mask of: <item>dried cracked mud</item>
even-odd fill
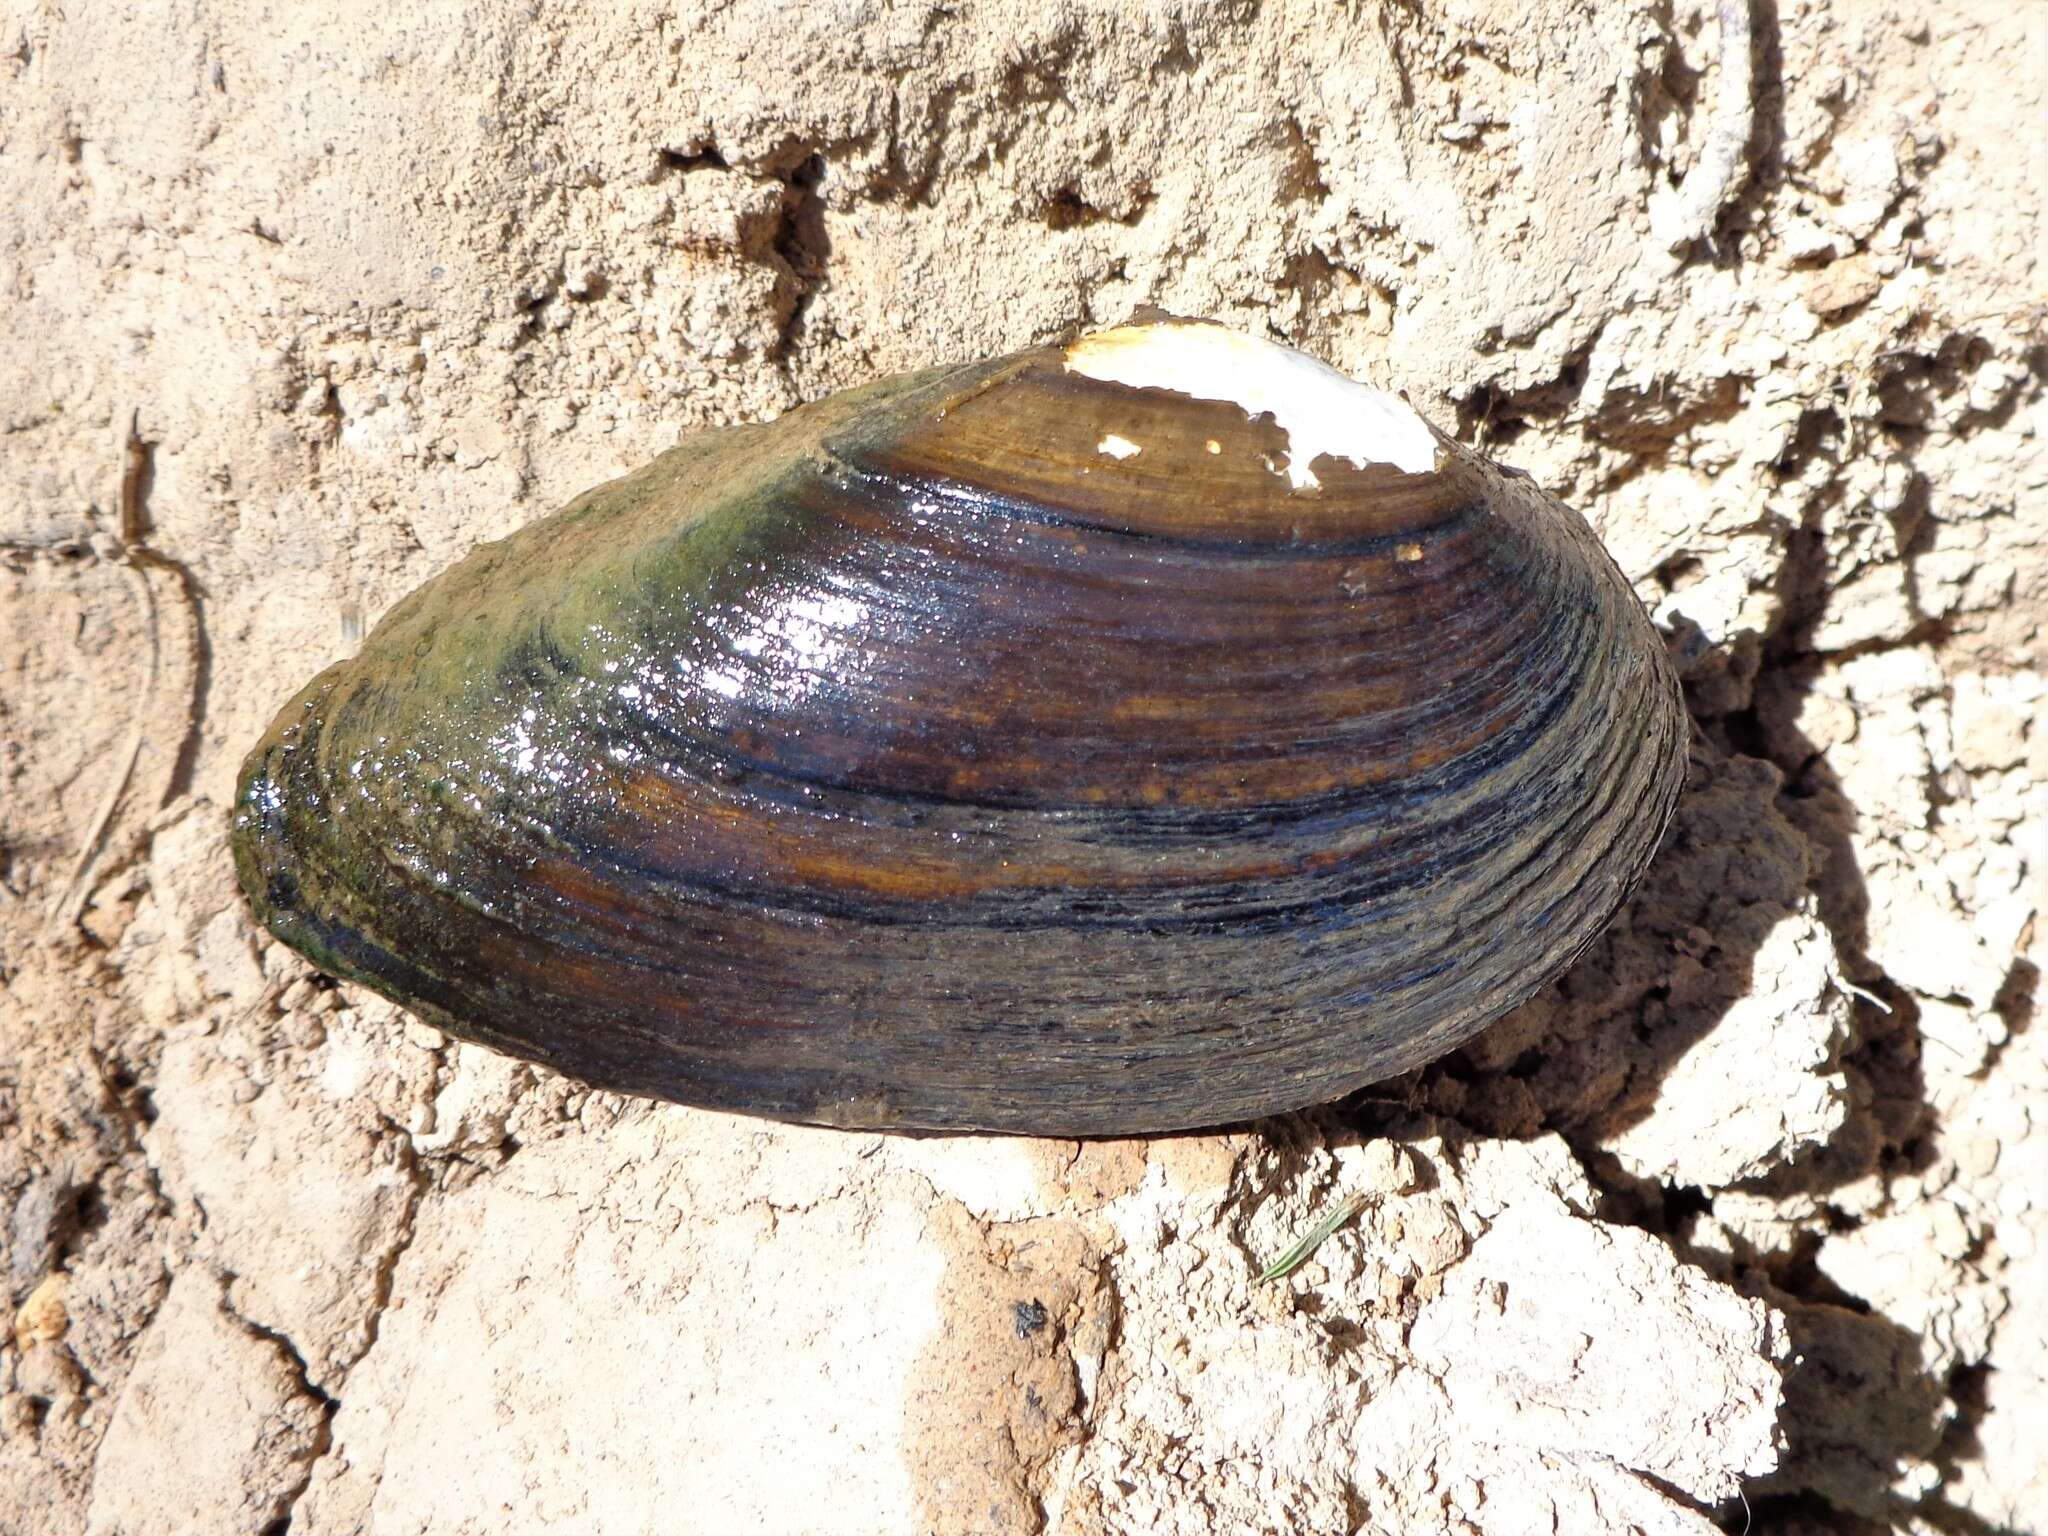
[[[392,15],[333,4],[76,8],[0,5],[0,1530],[30,1532],[1010,1532],[2039,1531],[2048,1516],[2048,1037],[2035,1021],[2048,842],[2045,194],[2048,8],[1766,0],[1403,4],[700,5],[590,11],[473,2]],[[1147,305],[1217,316],[1385,387],[1584,510],[1656,616],[1686,679],[1696,744],[1679,818],[1644,888],[1599,945],[1548,991],[1452,1058],[1329,1110],[1209,1135],[1092,1143],[841,1135],[625,1101],[458,1044],[318,975],[251,926],[223,848],[233,769],[280,701],[427,575],[702,425],[757,418],[881,372],[1008,350]],[[1340,1200],[1361,1210],[1286,1281],[1255,1284],[1263,1263]]]

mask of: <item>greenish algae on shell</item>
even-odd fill
[[[1673,669],[1638,602],[1582,521],[1528,484],[1429,434],[1421,468],[1334,453],[1292,462],[1287,403],[1258,416],[1203,378],[1178,389],[1091,376],[1058,346],[880,381],[756,426],[707,433],[462,562],[397,605],[352,660],[327,670],[284,710],[243,768],[233,839],[242,883],[263,922],[326,971],[366,984],[448,1031],[623,1091],[755,1114],[852,1126],[1124,1135],[1219,1123],[1329,1100],[1446,1051],[1528,996],[1594,938],[1638,880],[1664,830],[1682,775],[1686,726]]]

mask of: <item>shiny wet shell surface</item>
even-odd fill
[[[769,425],[709,433],[459,564],[393,609],[353,660],[327,671],[285,710],[245,767],[234,836],[243,882],[265,923],[321,966],[390,995],[441,1027],[615,1089],[745,1112],[847,1125],[1124,1135],[1219,1123],[1323,1101],[1431,1059],[1530,994],[1596,935],[1643,871],[1676,798],[1686,728],[1673,674],[1643,610],[1578,516],[1445,440],[1426,471],[1321,454],[1305,487],[1281,418],[1225,400],[1089,377],[1053,347],[835,395]]]

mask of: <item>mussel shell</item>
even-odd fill
[[[1212,1124],[1323,1102],[1439,1055],[1533,992],[1596,935],[1637,881],[1664,830],[1682,775],[1686,723],[1673,670],[1641,606],[1582,520],[1531,485],[1432,433],[1421,466],[1323,456],[1298,464],[1288,429],[1234,401],[1092,377],[1055,347],[888,379],[755,426],[709,432],[461,562],[393,608],[353,660],[329,669],[286,708],[244,767],[233,832],[241,879],[262,921],[326,971],[363,983],[449,1031],[613,1089],[760,1115],[850,1125],[1124,1135]]]

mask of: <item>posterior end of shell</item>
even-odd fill
[[[1410,475],[1433,472],[1440,462],[1442,442],[1427,422],[1401,398],[1357,381],[1290,347],[1206,321],[1161,318],[1140,321],[1081,336],[1066,348],[1064,363],[1067,371],[1132,388],[1166,390],[1193,398],[1234,403],[1252,419],[1269,413],[1289,441],[1286,474],[1296,489],[1314,489],[1319,483],[1311,465],[1325,454],[1359,467],[1384,464]]]

